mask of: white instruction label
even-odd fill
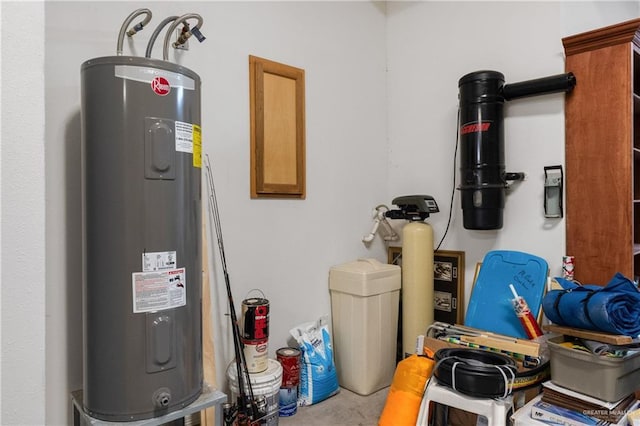
[[[142,254],[142,272],[148,272],[169,269],[175,269],[177,262],[176,251],[168,251],[166,252],[148,252]]]
[[[193,125],[189,123],[177,121],[175,123],[175,147],[176,151],[184,152],[189,153],[193,153]]]
[[[138,313],[158,311],[174,308],[186,305],[186,268],[178,268],[180,269],[164,270],[152,272],[138,272],[132,274],[133,312]]]

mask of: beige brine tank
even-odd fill
[[[374,259],[360,259],[356,261],[332,267],[329,273],[329,286],[331,294],[331,305],[335,361],[339,385],[361,395],[368,395],[391,384],[396,365],[397,331],[401,281],[400,266],[384,264]]]

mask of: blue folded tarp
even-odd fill
[[[551,290],[544,297],[542,303],[543,310],[548,319],[555,324],[577,328],[613,333],[636,337],[640,334],[640,293],[633,282],[620,273],[617,273],[605,287],[594,285],[579,285],[571,281],[561,278],[555,278],[564,290]]]

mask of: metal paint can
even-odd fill
[[[254,340],[242,339],[244,348],[244,352],[248,373],[260,373],[264,371],[268,368],[268,339]]]
[[[283,388],[288,388],[297,386],[300,381],[300,363],[301,351],[295,348],[285,347],[277,350],[276,355],[277,359],[281,364],[283,368],[282,385]]]
[[[242,315],[241,338],[244,345],[244,352],[247,365],[247,369],[249,373],[260,373],[266,370],[268,366],[268,361],[267,357],[268,353],[269,315],[269,302],[266,298],[260,297],[243,299],[242,306]]]
[[[563,278],[564,278],[568,280],[573,280],[574,278],[574,274],[575,260],[574,256],[563,256],[562,267]]]
[[[242,301],[242,316],[243,322],[241,331],[242,333],[242,338],[248,341],[263,340],[268,339],[269,329],[269,301],[264,298],[249,298]]]

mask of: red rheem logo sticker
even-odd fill
[[[161,96],[166,96],[170,92],[171,88],[170,84],[169,84],[168,80],[163,77],[158,76],[153,79],[151,83],[151,87],[153,91],[157,94]]]

